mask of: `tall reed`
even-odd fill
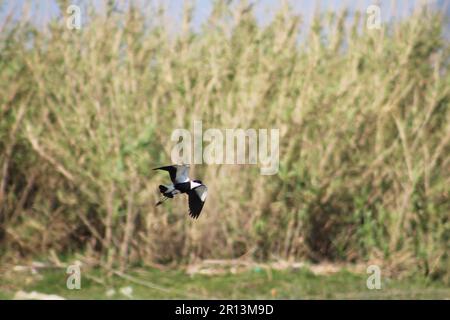
[[[21,259],[25,257],[80,254],[99,264],[124,269],[131,263],[186,263],[203,258],[233,258],[246,255],[255,259],[297,259],[345,261],[382,261],[393,270],[416,271],[449,280],[450,191],[450,83],[448,42],[441,36],[442,17],[426,10],[419,10],[410,18],[373,30],[366,29],[364,14],[348,18],[346,11],[316,16],[313,25],[305,30],[301,16],[293,15],[287,6],[281,7],[267,26],[257,23],[252,7],[217,0],[210,17],[198,31],[192,27],[192,8],[186,5],[181,32],[173,32],[165,10],[143,11],[131,5],[124,13],[109,7],[105,14],[90,11],[89,20],[80,30],[68,30],[63,16],[51,22],[46,30],[40,30],[27,23],[6,22],[0,35],[0,249],[5,259]],[[261,176],[256,165],[196,165],[194,171],[209,187],[209,196],[200,220],[193,222],[187,217],[185,198],[155,208],[157,185],[167,178],[150,170],[155,166],[170,163],[171,133],[176,128],[191,128],[193,120],[202,120],[204,128],[280,128],[280,172],[275,176]]]

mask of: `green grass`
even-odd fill
[[[412,16],[374,30],[367,29],[365,12],[348,17],[348,11],[315,16],[312,27],[286,6],[277,7],[273,19],[260,25],[253,9],[242,3],[235,5],[223,0],[216,1],[210,16],[200,28],[193,28],[190,6],[185,6],[183,29],[175,33],[163,10],[156,12],[131,6],[125,11],[113,9],[114,1],[105,1],[106,16],[93,9],[80,31],[67,29],[65,1],[59,1],[61,15],[54,18],[47,29],[37,29],[22,20],[11,19],[0,31],[0,257],[18,264],[39,256],[81,254],[80,260],[91,261],[106,268],[145,264],[186,264],[202,259],[233,259],[246,255],[258,261],[276,257],[284,260],[357,262],[377,261],[408,274],[417,272],[449,284],[450,200],[450,42],[441,35],[444,25],[440,14],[418,8]],[[194,120],[202,120],[204,131],[211,128],[280,129],[278,175],[263,176],[256,165],[194,165],[190,174],[204,181],[210,191],[200,219],[193,221],[187,218],[186,199],[179,198],[156,208],[159,184],[167,182],[167,176],[150,169],[172,162],[173,130],[185,128],[191,131]],[[262,278],[240,275],[235,283],[226,277],[185,280],[185,286],[210,296],[209,281],[225,289],[213,294],[240,297],[256,292],[264,297],[270,285]],[[286,283],[286,297],[301,297],[305,288],[288,277],[280,280],[280,296]],[[348,292],[335,288],[310,293],[322,297]],[[172,288],[171,276],[152,279]],[[349,292],[369,293],[350,287]]]
[[[81,280],[81,290],[70,290],[66,288],[66,275],[64,269],[42,271],[37,275],[32,276],[21,273],[7,279],[0,286],[0,299],[12,299],[17,289],[29,292],[34,291],[50,294],[56,294],[68,299],[130,299],[119,292],[121,288],[130,286],[133,288],[132,299],[275,299],[450,299],[450,289],[439,282],[431,281],[418,276],[401,280],[382,278],[382,288],[378,290],[369,290],[366,286],[366,275],[351,273],[345,270],[331,275],[318,276],[306,269],[302,269],[294,271],[257,270],[234,274],[229,273],[215,276],[200,275],[190,276],[181,271],[162,271],[151,269],[134,269],[130,274],[145,285],[129,281],[119,277],[114,277],[101,284],[97,281],[102,278],[100,270],[93,270],[85,272]],[[105,294],[109,289],[114,289],[116,294],[109,297]],[[158,289],[147,287],[150,283],[158,287]],[[96,281],[92,280],[94,276]]]

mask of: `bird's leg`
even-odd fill
[[[164,198],[157,202],[155,206],[155,207],[161,204],[168,199],[170,199],[166,196],[164,196]]]

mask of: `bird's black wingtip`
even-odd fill
[[[192,219],[197,220],[198,219],[200,214],[195,215],[194,213],[190,212],[189,211],[189,215]]]

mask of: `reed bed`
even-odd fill
[[[125,269],[131,265],[184,264],[203,259],[251,258],[258,261],[278,259],[320,261],[375,262],[400,273],[419,272],[449,282],[450,206],[450,82],[448,41],[442,36],[443,18],[428,9],[417,9],[413,16],[369,31],[365,26],[365,13],[349,17],[347,12],[317,14],[311,26],[306,28],[301,16],[293,14],[286,5],[280,7],[270,22],[258,25],[252,6],[216,1],[212,14],[200,28],[192,27],[192,6],[186,5],[180,30],[175,33],[163,7],[145,11],[133,6],[120,13],[110,5],[103,14],[90,9],[89,17],[80,30],[68,30],[63,13],[42,30],[25,21],[4,21],[0,34],[0,250],[3,261],[41,257],[57,259],[74,255],[108,268]],[[209,186],[209,197],[199,221],[191,221],[186,214],[186,199],[180,199],[156,208],[157,186],[167,177],[150,169],[171,162],[171,132],[177,128],[191,128],[193,120],[203,120],[203,128],[280,128],[280,170],[275,176],[262,176],[255,165],[196,165],[191,170]],[[60,1],[62,13],[67,3]]]

